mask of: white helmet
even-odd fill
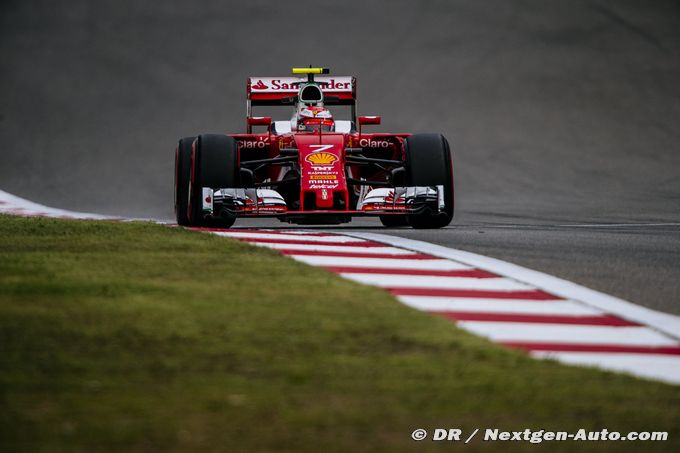
[[[311,106],[302,106],[297,114],[296,123],[297,121],[296,128],[299,131],[315,132],[320,130],[326,132],[330,132],[334,131],[334,123],[332,115],[329,110],[323,107]]]

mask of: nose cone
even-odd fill
[[[301,210],[312,210],[316,209],[329,210],[340,209],[340,206],[335,206],[335,200],[339,199],[344,201],[343,205],[345,210],[348,204],[348,193],[345,179],[344,162],[344,138],[342,134],[298,134],[295,138],[299,152],[299,160],[301,172]]]

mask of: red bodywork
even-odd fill
[[[297,165],[300,171],[299,200],[299,209],[287,209],[286,214],[318,213],[359,215],[364,214],[374,214],[374,207],[366,205],[363,210],[353,209],[351,195],[353,188],[347,184],[347,178],[383,182],[387,180],[387,173],[379,169],[368,169],[358,165],[346,164],[346,149],[361,149],[368,155],[374,155],[383,159],[403,161],[403,140],[410,135],[405,133],[395,134],[367,134],[356,131],[348,134],[328,132],[292,132],[279,135],[269,132],[265,134],[232,134],[239,145],[239,163],[246,162],[251,160],[272,159],[280,155],[283,149],[298,149]],[[280,166],[267,166],[256,173],[256,181],[278,181],[282,178]],[[403,214],[404,204],[397,202],[384,209],[386,214],[395,213]],[[264,209],[249,209],[241,215],[271,215],[273,211]]]
[[[407,187],[405,141],[411,134],[363,133],[362,126],[380,124],[380,117],[356,117],[356,81],[355,77],[321,76],[314,80],[301,77],[250,77],[247,83],[247,134],[231,134],[237,145],[237,188],[215,188],[215,206],[210,195],[203,194],[203,212],[210,216],[224,217],[273,216],[301,223],[318,214],[339,223],[346,222],[354,215],[406,215],[421,211],[425,207],[434,212],[438,211],[437,191],[423,194],[415,184]],[[315,131],[304,130],[306,126],[293,120],[272,122],[270,118],[253,116],[253,106],[283,106],[292,106],[295,119],[304,109],[325,107],[333,112],[333,106],[350,106],[350,120],[336,120],[332,131],[325,131],[320,127]],[[265,133],[253,133],[253,127],[266,127]],[[310,91],[315,98],[305,96]]]
[[[403,161],[403,139],[411,134],[362,134],[361,128],[344,133],[330,132],[292,132],[277,134],[273,125],[253,118],[252,106],[275,106],[296,99],[300,85],[305,83],[305,79],[300,77],[250,77],[247,82],[247,128],[249,133],[232,135],[239,143],[239,162],[275,158],[281,155],[282,150],[297,149],[299,176],[299,206],[295,209],[288,209],[287,214],[306,213],[329,213],[366,214],[368,210],[356,210],[353,205],[359,189],[348,184],[347,178],[358,180],[360,178],[385,182],[388,175],[378,169],[367,170],[366,166],[347,164],[346,150],[360,148],[367,153],[387,160]],[[333,104],[351,106],[352,120],[356,124],[356,78],[347,76],[321,76],[314,81],[319,84],[326,100],[326,106],[332,109]],[[256,181],[279,181],[284,177],[279,166],[268,166],[255,173]],[[267,134],[252,134],[252,127],[259,124],[268,126]],[[365,124],[379,124],[379,117],[372,117]]]
[[[349,206],[349,197],[345,178],[344,159],[344,148],[345,142],[343,134],[312,134],[298,134],[295,138],[298,150],[298,161],[301,171],[301,179],[300,183],[301,189],[300,198],[301,202],[300,209],[304,211],[306,198],[311,195],[314,201],[314,207],[322,209],[333,209],[336,196],[340,197],[345,201],[345,206]]]
[[[305,224],[335,224],[348,222],[356,215],[379,216],[384,226],[411,226],[415,228],[440,228],[449,224],[453,216],[453,165],[448,142],[441,134],[363,133],[362,127],[381,124],[378,116],[356,116],[356,81],[354,77],[315,75],[329,73],[326,68],[293,68],[293,74],[304,74],[308,77],[250,77],[247,82],[246,134],[206,134],[181,139],[176,154],[175,211],[179,225],[233,224],[237,217],[276,217],[283,221]],[[272,122],[271,118],[253,116],[253,107],[291,106],[289,120]],[[350,107],[349,119],[339,119],[334,106]],[[253,127],[266,129],[254,134]]]

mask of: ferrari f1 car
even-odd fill
[[[410,226],[414,228],[442,228],[452,221],[454,210],[453,161],[447,140],[440,134],[364,133],[362,127],[380,124],[380,116],[357,116],[356,78],[349,76],[329,76],[326,68],[294,68],[292,77],[250,77],[247,81],[247,133],[222,135],[210,134],[182,138],[177,145],[175,157],[175,210],[178,225],[230,227],[238,217],[273,217],[285,222],[301,224],[338,224],[350,222],[353,216],[377,216],[385,226]],[[269,117],[253,116],[253,107],[289,105],[293,111],[291,120],[274,121]],[[350,119],[335,119],[329,110],[330,106],[348,106]],[[253,133],[253,127],[265,127],[261,133]]]

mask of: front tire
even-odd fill
[[[174,207],[177,224],[181,226],[185,226],[189,225],[189,220],[187,211],[189,202],[189,188],[191,169],[191,161],[192,147],[195,137],[187,137],[180,139],[176,148],[175,157]]]
[[[454,210],[453,161],[448,142],[441,134],[414,134],[406,139],[405,143],[407,178],[408,186],[435,186],[442,185],[444,189],[444,207],[443,212],[435,213],[427,212],[420,214],[407,216],[408,223],[415,229],[435,229],[442,228],[450,224],[453,218]]]
[[[202,207],[202,188],[209,187],[213,189],[238,187],[239,180],[238,175],[238,148],[235,140],[227,135],[205,134],[200,136],[195,140],[191,162],[191,177],[190,202],[187,210],[190,224],[194,226],[218,226],[227,228],[233,225],[236,217],[225,217],[218,219],[208,219],[204,218]]]

